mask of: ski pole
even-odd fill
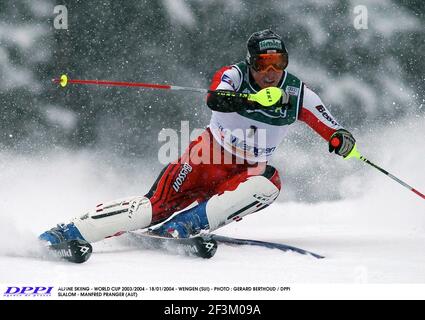
[[[51,79],[55,83],[59,83],[61,87],[65,87],[69,84],[82,84],[111,86],[134,87],[139,87],[155,89],[189,91],[203,93],[214,93],[221,96],[237,97],[244,98],[250,101],[254,101],[259,103],[263,106],[268,107],[277,103],[282,96],[282,91],[278,88],[271,87],[261,90],[257,93],[253,94],[233,92],[234,91],[215,91],[202,88],[186,87],[170,85],[132,82],[113,81],[97,80],[86,80],[68,79],[67,75],[63,75],[58,79]]]
[[[55,83],[59,83],[61,87],[65,87],[69,84],[88,84],[97,85],[112,86],[135,87],[140,87],[156,89],[175,90],[193,91],[194,92],[207,93],[211,91],[202,88],[186,87],[176,86],[170,85],[166,85],[146,83],[129,82],[115,81],[93,80],[86,80],[68,79],[67,75],[63,75],[58,79],[51,80]]]
[[[362,155],[360,153],[357,149],[356,145],[355,144],[352,150],[344,159],[349,159],[353,157],[354,157],[365,162],[389,177],[408,189],[424,199],[425,199],[425,195],[409,185],[393,175],[377,165],[373,163],[367,159]]]

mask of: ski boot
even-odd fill
[[[39,236],[39,239],[49,242],[52,245],[54,245],[72,240],[79,240],[86,241],[78,230],[73,223],[67,224],[61,223],[55,227],[45,232]]]
[[[149,230],[151,234],[164,237],[183,238],[189,238],[190,236],[198,234],[202,230],[208,229],[209,227],[208,219],[206,213],[205,206],[206,208],[206,201],[186,211],[182,212],[171,219],[170,221],[166,222],[157,228]]]
[[[79,231],[72,222],[69,224],[59,224],[55,227],[45,232],[39,236],[39,239],[46,243],[50,253],[54,256],[75,263],[82,263],[88,260],[92,252],[92,246],[84,239]]]

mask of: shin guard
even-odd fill
[[[93,211],[87,213],[80,217],[75,218],[71,221],[77,228],[86,241],[90,242],[95,242],[105,238],[118,235],[124,232],[148,227],[152,219],[152,208],[150,200],[144,196],[127,198],[103,204],[99,204]]]

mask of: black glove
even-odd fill
[[[224,112],[237,112],[245,110],[270,109],[281,107],[289,107],[289,95],[282,90],[282,97],[272,106],[264,106],[257,102],[247,100],[247,97],[243,97],[232,95],[234,92],[223,90],[218,90],[214,92],[210,92],[207,98],[207,104],[209,108],[215,111]]]
[[[246,109],[251,106],[245,98],[232,96],[230,91],[220,90],[215,91],[217,92],[210,92],[207,97],[207,103],[208,107],[212,110],[226,113],[231,112],[238,112]],[[229,93],[229,95],[226,94]]]
[[[329,141],[329,152],[331,152],[335,151],[335,153],[339,155],[345,157],[343,158],[347,157],[354,147],[356,141],[352,134],[348,131],[344,129],[339,129],[332,135]]]

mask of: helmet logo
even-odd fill
[[[280,40],[274,39],[268,39],[259,42],[259,47],[260,51],[266,50],[269,49],[277,49],[282,50],[282,43]]]

